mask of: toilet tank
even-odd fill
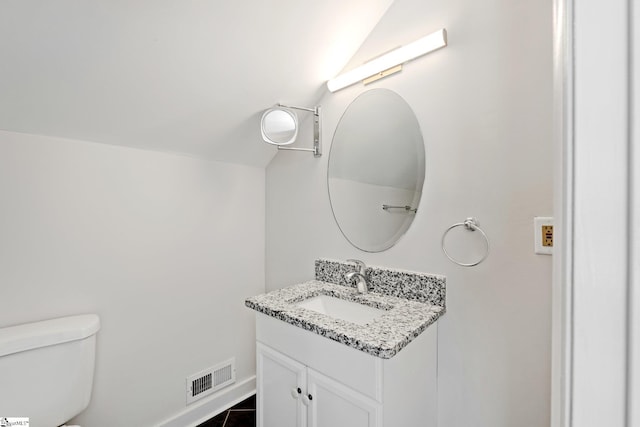
[[[55,319],[13,326],[0,329],[0,417],[29,417],[30,427],[55,427],[63,424],[84,410],[90,402],[93,381],[95,354],[96,334],[100,327],[99,317],[94,314],[88,314]]]

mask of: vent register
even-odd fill
[[[194,374],[186,379],[186,401],[187,405],[207,396],[235,382],[235,359],[233,358],[222,363]]]

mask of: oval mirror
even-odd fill
[[[413,111],[404,99],[394,92],[386,89],[373,89],[358,96],[348,107],[339,122],[334,135],[330,152],[328,171],[328,186],[332,210],[340,230],[351,244],[366,252],[378,252],[391,248],[409,228],[415,216],[421,196],[425,173],[425,153],[423,140],[418,121]]]
[[[293,143],[297,136],[298,131],[297,120],[297,116],[288,110],[277,108],[266,110],[261,119],[261,130],[262,136],[265,142],[276,145],[287,145]]]

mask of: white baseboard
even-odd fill
[[[254,375],[223,390],[205,399],[200,403],[191,405],[180,413],[157,425],[156,427],[194,427],[218,414],[256,393],[256,377]]]

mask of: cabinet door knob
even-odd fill
[[[303,402],[305,406],[309,406],[311,402],[310,403],[310,399],[311,395],[302,395],[302,402]]]
[[[296,399],[300,396],[302,392],[300,388],[296,388],[298,389],[291,389],[291,394],[292,398]]]
[[[308,396],[309,401],[313,400],[313,397],[310,393]]]

